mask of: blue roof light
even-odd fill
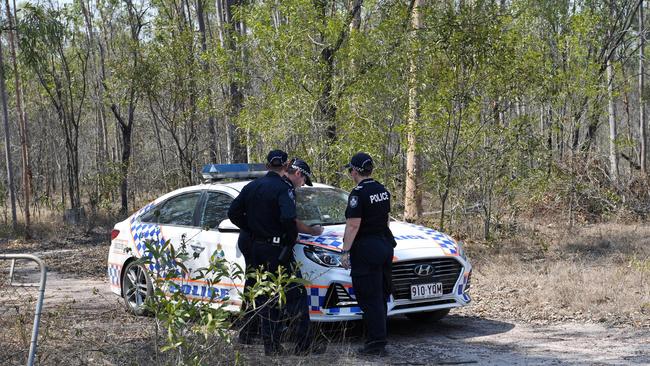
[[[202,173],[203,178],[209,181],[216,181],[226,179],[253,179],[265,175],[267,170],[265,164],[248,164],[240,163],[238,164],[208,164],[203,166]]]

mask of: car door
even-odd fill
[[[203,191],[192,191],[172,197],[165,201],[157,211],[157,221],[163,238],[170,241],[177,253],[184,250],[188,253],[189,259],[183,262],[190,274],[202,265],[199,260],[201,252],[201,248],[198,244],[198,239],[201,229],[198,223],[198,208]]]
[[[224,232],[219,232],[218,227],[221,222],[228,219],[227,213],[231,203],[234,199],[232,195],[222,191],[208,190],[206,194],[201,212],[201,224],[202,230],[197,239],[200,245],[203,249],[202,262],[209,263],[210,256],[215,255],[225,259],[229,263],[237,263],[244,269],[244,262],[243,257],[237,246],[237,240],[239,235],[239,231],[231,230]],[[232,300],[238,298],[236,291],[231,291],[242,286],[243,281],[227,279],[223,278],[218,281],[221,288],[222,297],[228,296]]]

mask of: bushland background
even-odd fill
[[[0,94],[3,110],[0,174],[0,252],[40,252],[52,271],[86,279],[103,279],[111,225],[162,193],[201,181],[200,166],[206,163],[261,162],[269,149],[281,148],[310,162],[318,181],[350,189],[352,183],[340,168],[355,151],[366,151],[376,159],[376,176],[393,194],[393,216],[440,229],[463,241],[474,265],[473,288],[474,305],[456,314],[529,323],[595,322],[630,327],[650,327],[650,231],[647,227],[650,202],[646,68],[647,2],[642,0],[503,0],[497,1],[365,0],[133,0],[3,1],[0,5]],[[72,326],[65,313],[52,312],[50,322],[62,315],[61,327]],[[120,319],[114,305],[98,314]],[[78,348],[84,339],[70,340]]]
[[[409,220],[431,220],[437,228],[488,241],[515,230],[521,217],[544,216],[562,225],[615,220],[644,220],[650,209],[647,161],[644,1],[329,1],[325,0],[249,1],[32,1],[13,4],[5,0],[2,11],[2,47],[5,114],[1,195],[2,221],[27,236],[46,211],[73,221],[103,212],[125,215],[159,193],[199,182],[202,163],[261,162],[269,148],[282,148],[311,162],[319,181],[347,187],[351,185],[340,168],[355,151],[367,151],[377,159],[376,177],[387,185],[395,197],[394,214]],[[468,215],[480,219],[480,230],[463,231]]]

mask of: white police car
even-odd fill
[[[196,269],[208,266],[209,257],[218,249],[227,260],[244,266],[244,259],[237,247],[239,229],[227,219],[227,212],[231,202],[252,177],[264,175],[263,165],[230,164],[204,166],[204,177],[216,180],[227,178],[245,180],[231,183],[208,183],[179,189],[162,196],[138,211],[125,220],[116,224],[111,234],[111,246],[108,259],[108,274],[112,291],[124,298],[127,308],[137,314],[142,314],[144,299],[152,294],[152,282],[145,268],[134,260],[143,255],[147,240],[163,243],[168,240],[177,247],[185,237],[187,248],[195,257],[185,263],[186,267]],[[394,291],[388,304],[388,316],[403,314],[415,319],[439,319],[448,313],[450,308],[467,305],[471,301],[468,291],[470,286],[471,266],[460,245],[447,235],[425,227],[393,220],[390,225],[397,243],[394,253],[392,274]],[[315,321],[336,321],[361,319],[361,311],[356,302],[349,271],[341,267],[340,259],[347,201],[347,192],[322,184],[297,189],[297,216],[308,225],[319,224],[325,227],[321,236],[300,235],[294,250],[296,260],[302,263],[302,275],[312,283],[308,287],[310,318]],[[235,312],[241,305],[239,294],[243,287],[241,282],[224,281],[210,286],[204,281],[178,278],[178,289],[193,299],[224,302]]]

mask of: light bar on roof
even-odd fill
[[[202,173],[203,178],[210,181],[214,181],[226,179],[251,179],[263,176],[265,175],[267,170],[264,164],[248,164],[241,163],[237,164],[208,164],[203,166]]]

